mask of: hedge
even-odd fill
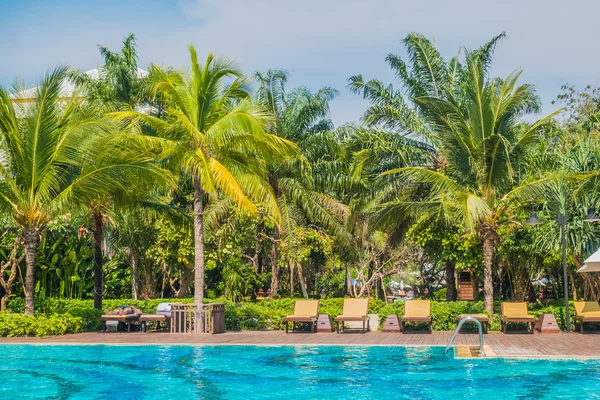
[[[205,299],[205,302],[216,302],[225,303],[225,325],[227,330],[284,330],[283,318],[293,313],[294,304],[297,299],[281,299],[239,303],[235,304],[223,299]],[[47,315],[69,315],[69,317],[77,317],[81,327],[77,330],[94,331],[99,329],[98,317],[104,312],[94,309],[92,300],[76,300],[54,299],[49,298],[36,300],[36,312]],[[455,329],[457,316],[462,313],[485,313],[482,302],[472,302],[460,301],[454,302],[432,301],[431,308],[433,322],[432,329],[438,331],[446,331]],[[162,299],[144,300],[118,299],[104,300],[103,309],[111,309],[123,305],[132,305],[147,313],[154,313],[159,302],[181,302],[190,303],[194,301],[192,297],[182,299]],[[380,328],[388,315],[396,314],[400,317],[404,314],[404,306],[402,302],[388,304],[380,300],[369,300],[369,313],[379,315]],[[564,302],[558,301],[551,303],[530,303],[530,312],[537,317],[539,314],[548,313],[554,314],[561,328],[565,330]],[[329,315],[333,318],[341,314],[344,298],[333,298],[320,301],[319,313]],[[14,313],[23,313],[23,299],[15,299],[9,303],[8,310]],[[500,302],[495,302],[495,316],[490,322],[490,330],[499,330]],[[6,336],[2,330],[0,336]],[[571,305],[572,315],[575,311]],[[415,329],[425,329],[422,326]],[[48,331],[55,332],[50,327]]]
[[[0,337],[31,336],[40,336],[61,335],[67,333],[76,333],[83,331],[82,318],[73,316],[70,314],[53,314],[49,316],[40,315],[30,316],[22,314],[4,313],[0,313]]]

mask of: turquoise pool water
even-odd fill
[[[455,359],[452,354],[445,355],[442,347],[387,347],[289,346],[273,347],[229,346],[49,346],[0,345],[0,399],[234,399],[446,399],[477,398],[482,399],[579,398],[583,399],[600,398],[600,360],[515,360],[495,359],[473,360]]]

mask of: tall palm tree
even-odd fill
[[[294,293],[294,274],[298,274],[298,280],[303,296],[309,297],[304,281],[302,263],[296,261],[297,243],[293,233],[298,227],[316,224],[327,227],[332,234],[342,227],[346,206],[318,188],[315,175],[324,172],[313,169],[311,163],[316,160],[311,153],[310,142],[322,132],[333,129],[333,124],[329,117],[329,103],[337,95],[337,91],[328,87],[323,87],[314,93],[304,87],[287,88],[288,74],[285,70],[269,70],[265,72],[255,72],[255,79],[259,85],[257,96],[258,100],[274,117],[266,126],[267,131],[280,137],[298,143],[301,151],[301,157],[290,159],[278,159],[268,164],[269,180],[277,200],[278,211],[283,218],[275,223],[275,236],[273,242],[271,281],[271,297],[277,296],[279,285],[278,260],[280,244],[285,244],[287,249],[286,257],[290,275],[290,296]]]
[[[424,96],[413,99],[424,112],[424,118],[435,138],[438,152],[443,156],[447,163],[442,170],[419,167],[404,168],[394,171],[407,179],[430,186],[426,201],[418,204],[399,202],[385,211],[415,209],[424,212],[443,214],[470,231],[475,231],[482,237],[484,265],[484,300],[486,311],[493,313],[493,297],[492,258],[498,238],[498,227],[509,215],[510,200],[507,196],[518,182],[519,178],[515,171],[523,170],[522,165],[526,159],[524,155],[530,145],[540,138],[540,129],[555,113],[549,115],[532,124],[526,124],[519,118],[524,114],[539,111],[539,101],[531,85],[517,85],[521,71],[513,73],[504,80],[492,79],[485,73],[485,65],[478,57],[467,58],[466,72],[463,79],[462,100],[454,93],[446,93],[442,96]]]
[[[360,75],[350,77],[349,90],[361,95],[371,103],[363,115],[364,124],[368,127],[378,127],[396,134],[415,138],[432,146],[432,158],[431,169],[442,170],[447,163],[442,153],[437,151],[439,138],[427,118],[429,110],[414,99],[426,96],[448,99],[448,95],[452,95],[454,100],[459,102],[468,101],[465,90],[469,81],[469,74],[465,65],[476,60],[481,63],[485,74],[489,69],[496,44],[505,37],[504,33],[499,34],[477,49],[468,52],[459,48],[455,56],[448,59],[444,58],[437,48],[436,43],[417,33],[410,33],[403,41],[407,56],[405,59],[395,54],[389,54],[386,59],[400,84],[400,89],[376,79],[366,80]],[[405,213],[401,215],[397,212],[399,204],[406,204],[406,188],[402,187],[399,197],[394,200],[379,198],[379,202],[386,203],[374,215],[373,226],[388,230],[404,226],[411,217]],[[415,206],[426,204],[420,194],[423,188],[419,188],[414,194],[412,211],[416,211]],[[453,262],[446,262],[448,276],[454,276],[455,271]],[[411,215],[421,220],[425,215]],[[388,208],[395,211],[388,215]],[[426,220],[431,220],[431,216],[426,216]],[[444,224],[451,223],[445,219]],[[381,191],[390,194],[389,190]],[[460,229],[459,225],[452,228]]]
[[[140,71],[137,64],[137,50],[135,42],[135,35],[130,34],[124,39],[122,49],[118,52],[113,52],[103,46],[98,46],[101,54],[104,59],[104,66],[100,69],[97,77],[87,75],[83,73],[70,74],[71,79],[76,82],[86,98],[85,107],[96,108],[99,114],[121,108],[134,108],[149,102],[148,78],[140,76]],[[86,199],[83,205],[89,211],[90,215],[95,251],[94,258],[94,307],[101,310],[104,287],[103,283],[104,239],[104,224],[115,207],[129,207],[142,204],[153,205],[159,189],[165,189],[168,185],[170,178],[166,172],[160,173],[154,172],[135,175],[122,175],[123,180],[130,179],[130,184],[140,188],[145,180],[144,190],[130,190],[123,192],[118,186],[96,198]],[[123,153],[134,152],[142,153],[146,150],[126,136],[121,134],[112,138],[113,144],[122,147]],[[135,293],[135,277],[132,270],[132,293]],[[127,164],[127,159],[122,159],[123,164]],[[128,140],[128,144],[124,144],[123,140]]]
[[[41,235],[53,218],[67,211],[72,204],[84,199],[94,198],[116,188],[125,191],[132,188],[125,185],[123,175],[140,171],[153,171],[152,159],[142,156],[116,144],[111,138],[112,126],[102,121],[93,108],[80,106],[76,93],[65,103],[57,102],[62,84],[67,76],[67,69],[63,67],[48,73],[36,90],[36,97],[34,103],[20,102],[17,90],[10,92],[0,87],[0,179],[0,202],[11,210],[15,222],[20,226],[26,255],[25,310],[27,314],[34,314],[34,279],[37,248]]]
[[[353,92],[361,95],[371,103],[363,115],[363,120],[366,126],[377,126],[396,133],[421,138],[435,143],[435,135],[423,116],[428,113],[420,104],[413,101],[414,97],[431,96],[445,98],[446,94],[451,94],[460,101],[464,94],[463,77],[467,77],[464,64],[460,58],[462,49],[458,50],[456,56],[446,60],[436,47],[436,43],[417,33],[409,33],[403,41],[407,57],[406,61],[396,54],[390,54],[385,58],[400,84],[400,90],[377,79],[365,80],[362,75],[356,75],[349,78],[349,89]],[[479,48],[466,52],[465,58],[480,61],[486,74],[488,71],[496,44],[506,36],[501,33]]]
[[[101,310],[104,288],[104,276],[103,265],[104,259],[105,225],[108,219],[117,210],[123,211],[136,207],[158,208],[165,207],[166,200],[161,198],[161,193],[165,192],[174,184],[170,173],[162,169],[154,161],[154,157],[147,152],[145,148],[138,146],[139,139],[136,134],[132,137],[126,134],[113,133],[103,139],[102,145],[112,147],[106,160],[104,152],[99,152],[95,159],[83,165],[81,169],[81,175],[91,173],[107,164],[111,166],[121,165],[122,170],[118,177],[119,183],[105,186],[102,191],[93,196],[78,196],[74,201],[88,210],[91,221],[94,245],[94,307]]]
[[[287,140],[265,132],[264,127],[269,119],[267,109],[250,101],[249,80],[245,79],[232,61],[215,57],[210,52],[204,64],[200,64],[194,47],[189,45],[191,62],[189,74],[163,70],[153,66],[150,73],[156,80],[153,90],[154,95],[159,96],[166,105],[163,119],[134,111],[116,113],[116,117],[142,122],[155,130],[167,164],[189,176],[193,184],[194,243],[195,251],[194,269],[195,302],[198,306],[202,305],[204,294],[204,213],[208,195],[219,192],[232,199],[240,209],[256,212],[255,201],[263,201],[276,214],[276,202],[266,175],[265,159],[276,157],[286,157],[296,152],[296,146]]]

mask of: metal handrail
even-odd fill
[[[481,322],[476,318],[472,316],[466,316],[460,320],[452,336],[445,349],[445,352],[447,352],[458,333],[460,329],[465,322],[474,322],[478,325],[479,339],[480,347],[478,353],[485,356],[485,353],[483,341],[483,334]]]

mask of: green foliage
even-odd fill
[[[0,313],[0,337],[31,336],[35,336],[39,337],[46,336],[61,335],[67,333],[74,333],[81,332],[83,328],[81,317],[73,316],[69,314],[53,314],[49,316],[38,315],[32,316],[20,314],[4,313]]]
[[[69,224],[61,223],[52,223],[49,229],[43,236],[38,251],[36,282],[37,286],[36,292],[39,297],[79,298],[85,297],[92,292],[93,262],[93,248],[89,235],[79,236],[79,226],[76,219]]]
[[[70,300],[66,299],[46,298],[36,299],[36,312],[43,314],[49,314],[56,313],[61,314],[66,313],[70,313],[72,309],[82,309],[93,308],[93,299],[87,299],[83,300],[77,299]],[[189,303],[193,302],[193,298],[183,298],[179,299],[160,299],[144,300],[122,299],[108,299],[103,302],[104,308],[110,310],[125,305],[129,305],[134,306],[146,313],[154,313],[159,303],[166,302]],[[24,299],[20,298],[16,298],[8,303],[8,312],[19,313],[24,311]],[[207,298],[206,302],[210,302]]]
[[[76,307],[69,307],[68,313],[60,315],[72,315],[73,317],[77,317],[81,319],[81,327],[83,331],[96,331],[100,329],[101,325],[99,318],[104,312],[93,307],[93,304],[92,308]]]
[[[442,288],[432,293],[432,299],[436,301],[445,301],[447,297],[447,288]]]
[[[422,221],[414,225],[408,231],[406,235],[425,251],[432,261],[443,262],[453,262],[458,270],[478,267],[482,262],[482,257],[479,237],[473,233],[469,234],[460,234],[456,227],[433,223],[430,221]]]
[[[386,58],[398,81],[396,88],[376,79],[350,78],[350,89],[370,102],[360,126],[351,124],[335,129],[329,116],[330,104],[338,92],[326,86],[318,90],[288,86],[288,74],[278,69],[255,73],[256,92],[231,60],[208,57],[202,64],[191,46],[189,74],[152,66],[148,77],[139,78],[134,35],[127,36],[119,53],[100,47],[105,63],[98,80],[60,68],[47,74],[39,88],[34,108],[12,99],[19,94],[0,89],[0,227],[0,262],[6,262],[15,241],[38,245],[37,260],[27,267],[35,269],[35,285],[25,286],[23,261],[9,307],[14,312],[23,312],[22,289],[29,286],[28,312],[35,292],[37,313],[80,316],[83,330],[98,329],[98,311],[92,310],[91,300],[62,300],[91,298],[93,291],[92,244],[89,228],[89,211],[104,215],[105,226],[104,294],[108,297],[186,297],[193,291],[194,235],[190,218],[194,196],[204,205],[205,283],[195,287],[209,298],[227,297],[227,329],[281,329],[281,318],[293,311],[293,299],[244,303],[261,289],[323,298],[321,312],[339,315],[346,292],[346,273],[357,282],[354,295],[382,297],[392,280],[437,287],[446,271],[472,269],[485,281],[487,310],[498,309],[491,299],[533,300],[531,280],[547,277],[553,282],[552,295],[559,297],[562,289],[560,241],[555,219],[560,212],[569,215],[567,260],[578,297],[598,299],[600,284],[596,276],[573,273],[598,245],[599,225],[583,223],[579,217],[600,204],[599,88],[564,87],[558,101],[567,104],[568,117],[531,123],[522,116],[539,110],[539,101],[531,84],[518,85],[519,70],[503,79],[491,75],[491,57],[503,33],[476,50],[459,51],[446,59],[425,36],[411,32],[404,40],[405,58],[391,54]],[[435,330],[452,328],[457,312],[480,311],[480,303],[443,303],[446,289],[432,293]],[[150,301],[106,300],[105,309],[128,303],[152,313],[160,299]],[[564,327],[564,312],[558,304],[532,303],[532,313],[552,312]],[[85,90],[64,102],[60,89],[67,77]],[[402,313],[402,305],[371,301],[372,313]],[[162,167],[177,174],[174,190],[141,179],[150,173],[163,183],[170,176]],[[533,202],[543,224],[534,229],[523,226]],[[148,206],[172,208],[163,215]],[[103,114],[109,108],[116,120]],[[490,324],[497,329],[498,316]]]

